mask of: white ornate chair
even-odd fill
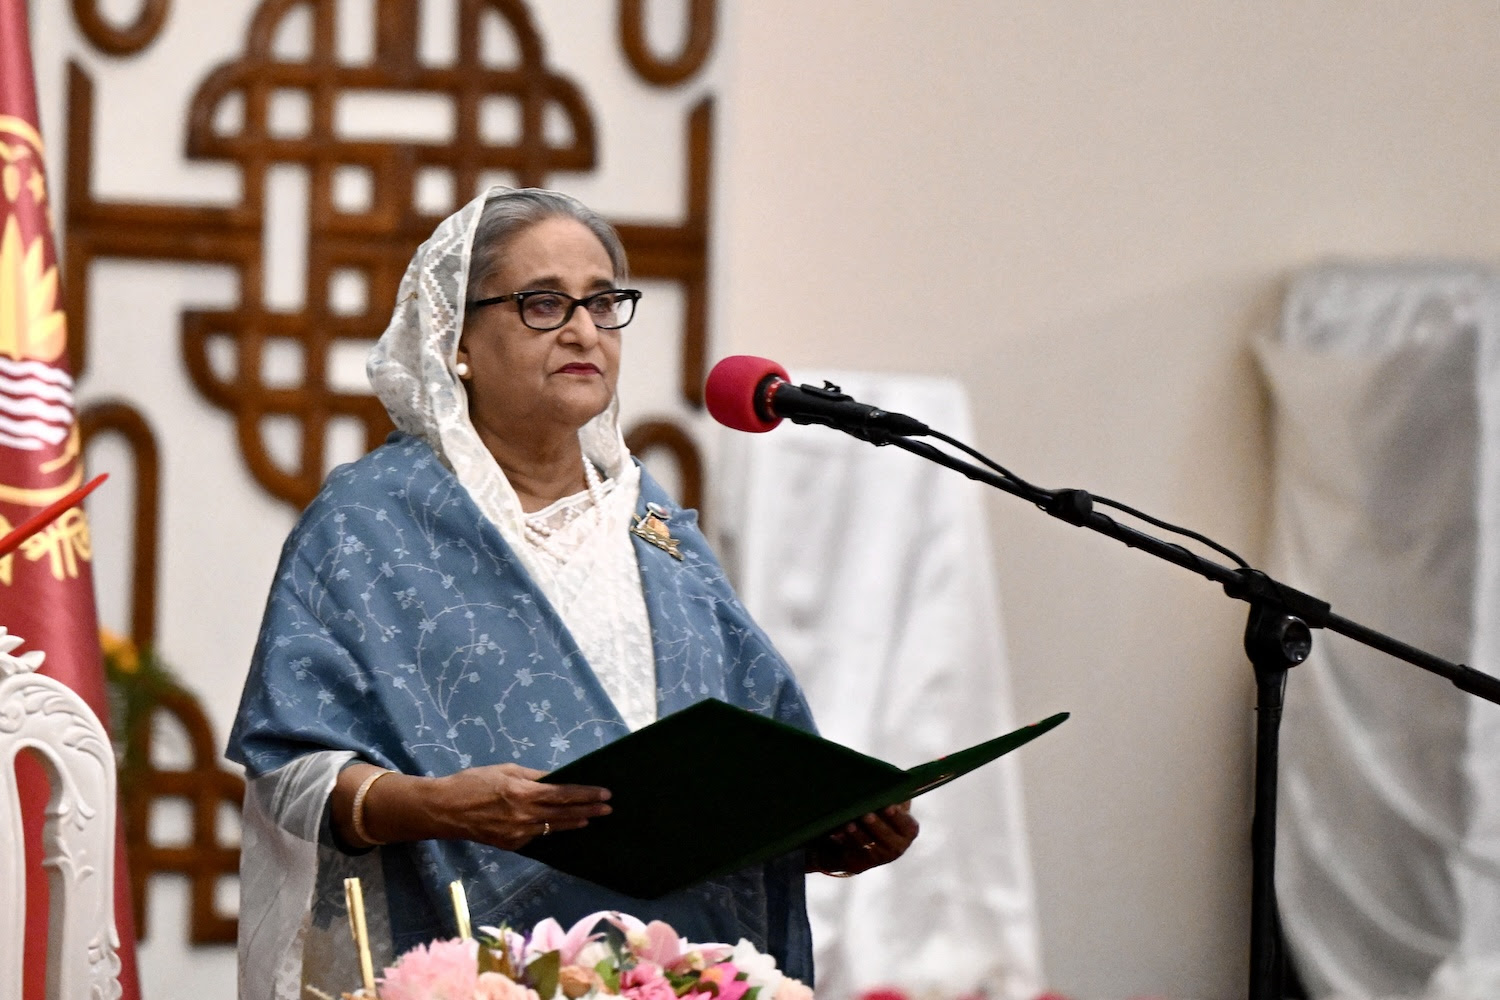
[[[115,999],[120,996],[118,946],[113,907],[116,777],[113,751],[101,723],[82,698],[64,684],[35,672],[45,656],[41,651],[12,655],[23,640],[0,627],[0,829],[5,835],[0,841],[0,997],[21,997],[25,929],[25,856],[15,766],[17,752],[29,748],[43,763],[52,785],[43,835],[44,862],[50,883],[48,974],[51,1000]]]

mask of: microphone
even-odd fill
[[[930,433],[927,425],[911,417],[858,402],[830,382],[821,387],[792,385],[785,369],[774,361],[758,357],[741,355],[724,358],[710,372],[705,387],[705,402],[715,421],[737,430],[756,433],[772,430],[785,418],[799,424],[823,424],[880,445],[894,436],[918,436]]]

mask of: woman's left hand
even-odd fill
[[[910,802],[906,801],[864,816],[840,827],[807,844],[807,870],[825,873],[856,874],[895,860],[905,853],[918,834],[920,828],[917,821],[910,813]]]

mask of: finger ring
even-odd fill
[[[544,821],[544,824],[542,834],[544,836],[549,835],[551,831],[551,827],[550,822]]]

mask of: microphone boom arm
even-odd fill
[[[912,418],[855,401],[830,382],[822,388],[792,385],[783,366],[763,358],[736,355],[719,361],[707,380],[705,396],[711,415],[726,426],[749,432],[771,431],[783,418],[800,424],[824,424],[876,445],[893,445],[1033,504],[1050,515],[1078,527],[1084,527],[1218,583],[1228,597],[1251,605],[1243,644],[1256,676],[1256,756],[1251,844],[1252,864],[1249,1000],[1281,1000],[1287,965],[1276,904],[1274,867],[1279,728],[1288,670],[1309,657],[1314,629],[1326,629],[1445,678],[1466,693],[1500,705],[1500,679],[1422,650],[1334,613],[1327,601],[1283,584],[1209,538],[1080,489],[1050,490],[1030,484],[972,448]],[[1227,567],[1185,547],[1119,522],[1096,509],[1102,505],[1197,542],[1230,558],[1236,565]],[[929,436],[981,462],[980,466],[914,437]]]
[[[1327,629],[1445,678],[1466,693],[1500,705],[1500,678],[1439,657],[1332,612],[1330,603],[1286,585],[1250,566],[1228,568],[1188,549],[1120,523],[1095,509],[1092,495],[1080,489],[1045,490],[976,465],[925,442],[892,435],[876,444],[890,444],[1029,502],[1054,517],[1097,532],[1220,584],[1230,598],[1247,602],[1251,608],[1243,645],[1255,669],[1257,693],[1256,757],[1251,842],[1252,863],[1249,1000],[1280,1000],[1284,995],[1287,963],[1275,894],[1275,859],[1279,728],[1288,669],[1305,660],[1311,651],[1311,628]]]
[[[1332,612],[1330,603],[1280,582],[1260,570],[1232,568],[1196,554],[1182,545],[1142,532],[1094,509],[1091,494],[1078,489],[1048,490],[1027,487],[924,442],[893,435],[884,442],[944,466],[975,480],[1028,501],[1049,515],[1079,527],[1085,527],[1195,573],[1221,585],[1229,597],[1249,603],[1276,607],[1303,620],[1310,628],[1325,628],[1450,680],[1457,688],[1500,705],[1500,679],[1425,651]]]

